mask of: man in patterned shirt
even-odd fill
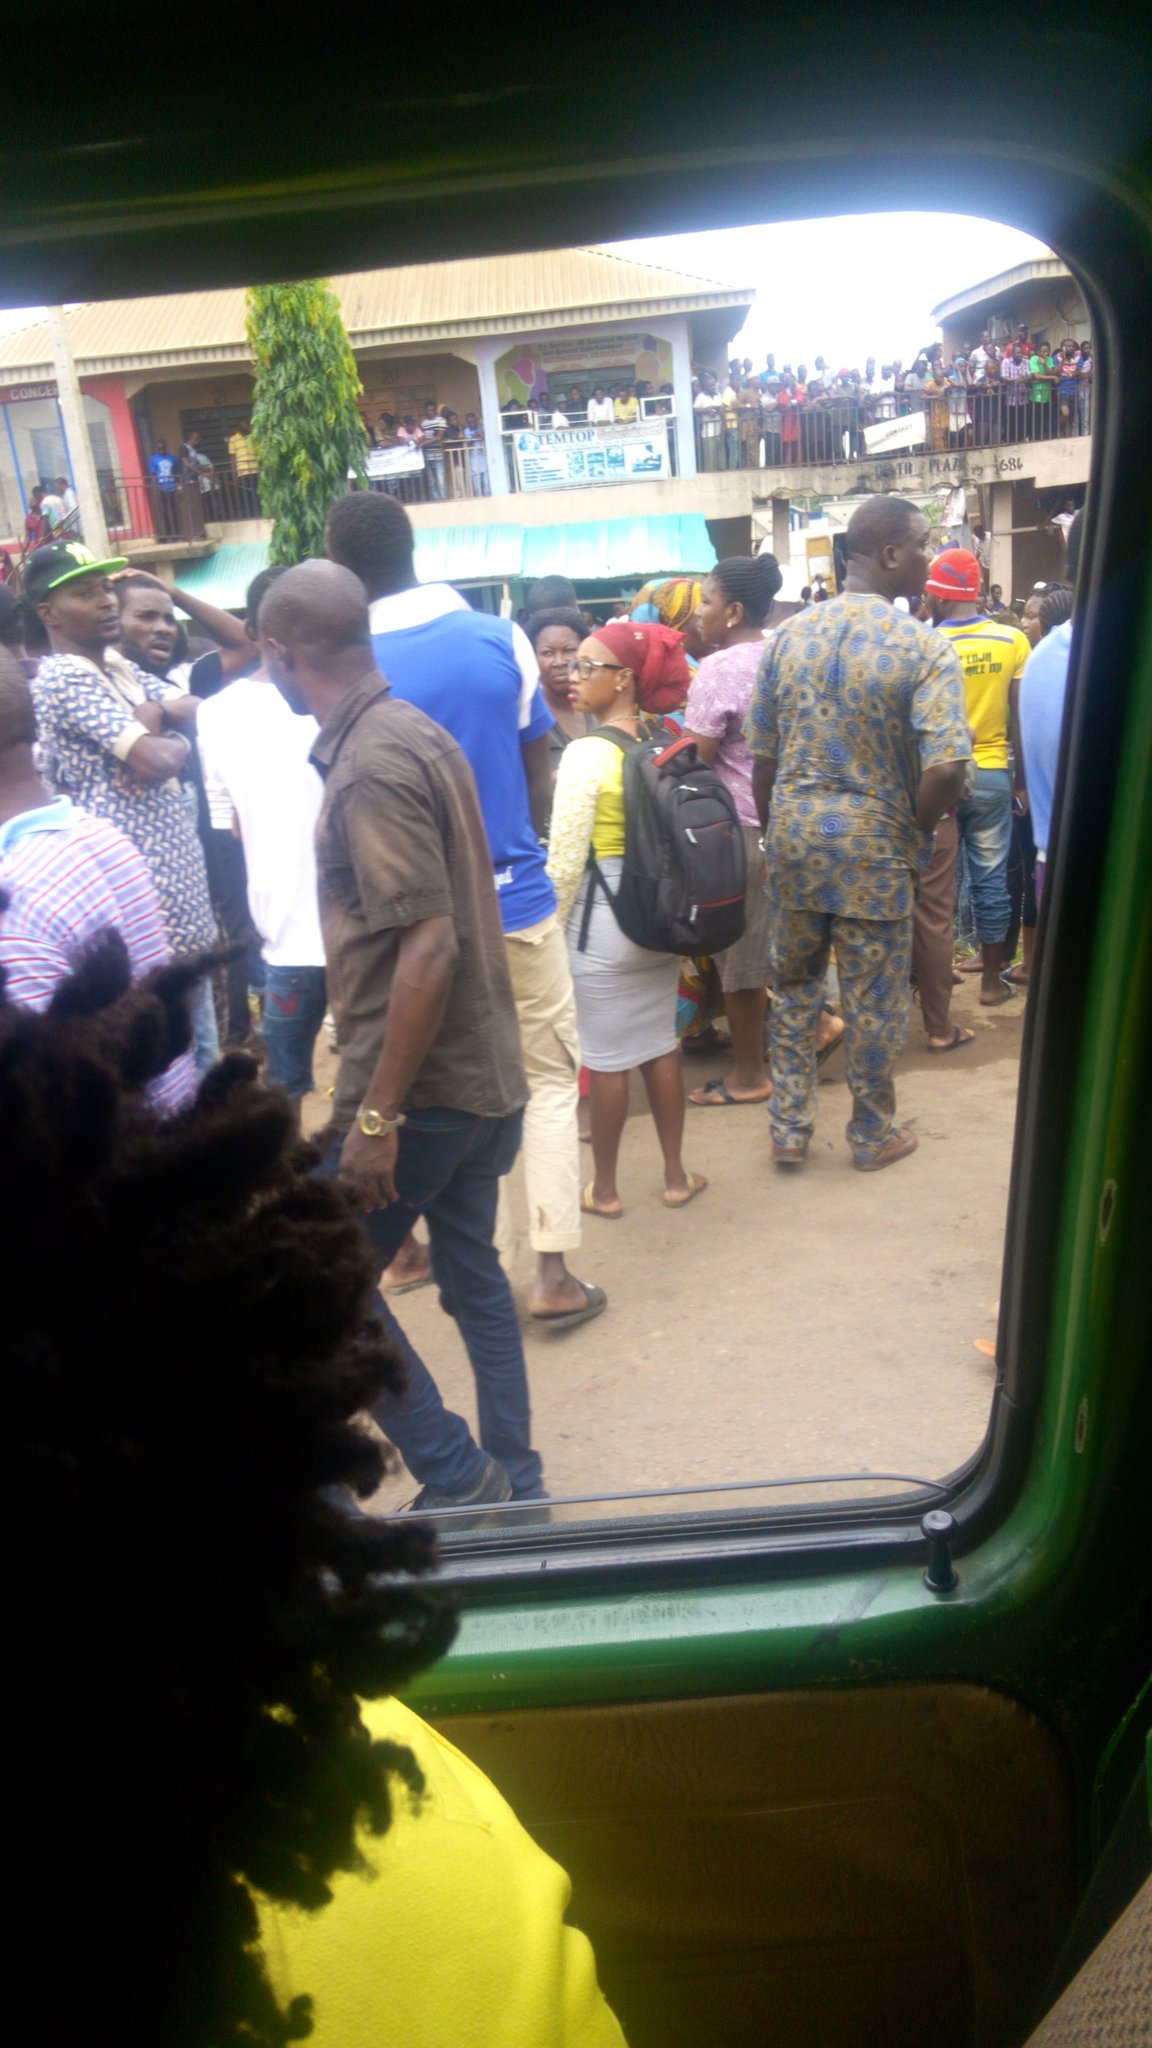
[[[77,969],[92,942],[109,929],[119,932],[127,951],[136,980],[170,960],[157,896],[142,857],[125,835],[108,823],[77,810],[67,796],[53,799],[35,764],[36,719],[30,688],[14,657],[0,649],[0,964],[9,1001],[34,1010],[46,1009],[58,984]],[[188,1104],[196,1090],[196,1072],[190,1052],[176,1057],[150,1089],[155,1107],[170,1113]]]
[[[916,1150],[913,1132],[895,1127],[892,1070],[906,1036],[913,910],[917,875],[928,864],[935,825],[961,797],[970,745],[960,662],[945,640],[895,606],[895,598],[919,601],[930,562],[929,524],[913,503],[887,495],[869,498],[854,513],[847,530],[848,569],[843,595],[793,616],[774,636],[759,671],[744,733],[756,758],[752,782],[764,838],[772,916],[770,947],[773,1157],[783,1167],[802,1165],[813,1128],[816,1093],[815,1043],[830,949],[834,947],[845,1022],[846,1071],[854,1102],[847,1135],[857,1169],[874,1172]]]
[[[41,662],[33,687],[45,778],[53,790],[123,830],[142,854],[158,894],[172,956],[185,957],[213,948],[217,938],[197,826],[195,796],[179,779],[188,767],[198,700],[167,681],[142,671],[114,648],[120,629],[119,608],[110,575],[127,564],[120,560],[99,561],[78,541],[44,546],[26,566],[25,593],[45,623],[54,651]],[[190,1003],[198,1067],[203,1072],[218,1057],[219,1047],[212,988],[206,977]]]

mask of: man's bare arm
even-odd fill
[[[753,795],[762,832],[766,829],[768,821],[776,773],[777,763],[775,757],[756,755],[754,762],[752,783]]]
[[[916,822],[922,832],[933,832],[940,821],[961,799],[968,762],[961,760],[935,764],[923,770],[918,788],[916,808]]]

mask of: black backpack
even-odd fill
[[[619,885],[612,893],[593,854],[578,949],[585,950],[596,887],[606,894],[622,932],[637,945],[653,951],[685,955],[711,955],[723,951],[743,935],[747,868],[744,838],[731,794],[712,767],[699,761],[694,741],[680,735],[638,741],[613,726],[602,726],[595,735],[616,744],[624,754],[625,851]]]

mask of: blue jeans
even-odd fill
[[[1008,865],[1012,834],[1012,776],[1008,769],[976,769],[976,787],[972,798],[958,807],[957,822],[966,854],[977,939],[982,944],[1002,944],[1007,937],[1011,916],[1011,904],[1008,887]]]
[[[433,1270],[443,1308],[458,1324],[475,1378],[480,1444],[507,1472],[517,1499],[542,1495],[542,1462],[532,1445],[526,1365],[512,1292],[493,1244],[500,1178],[511,1169],[520,1146],[523,1111],[501,1118],[485,1118],[444,1107],[411,1111],[399,1136],[395,1203],[361,1217],[383,1268],[389,1263],[421,1214],[428,1221]],[[447,1409],[433,1379],[380,1294],[376,1309],[404,1363],[408,1387],[402,1400],[383,1394],[371,1412],[418,1481],[451,1494],[471,1491],[484,1471],[484,1458],[463,1418]],[[339,1172],[339,1147],[335,1147],[320,1170],[333,1175]]]
[[[325,969],[317,966],[287,967],[265,964],[263,1034],[268,1057],[267,1077],[271,1084],[282,1088],[295,1099],[312,1092],[314,1085],[312,1062],[315,1042],[323,1021],[327,1005]]]
[[[213,987],[211,977],[206,975],[197,982],[188,997],[188,1010],[193,1039],[193,1054],[198,1075],[204,1075],[220,1058],[220,1048],[218,1027]]]

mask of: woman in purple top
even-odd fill
[[[688,1099],[696,1106],[725,1106],[765,1102],[772,1091],[764,1060],[768,935],[768,906],[764,888],[759,822],[752,792],[753,756],[742,734],[757,672],[765,650],[764,629],[783,579],[775,557],[764,553],[754,558],[736,557],[719,562],[705,582],[694,619],[708,648],[688,691],[684,729],[696,742],[700,758],[711,763],[733,797],[749,856],[744,936],[716,958],[735,1059],[731,1074],[692,1090]]]

